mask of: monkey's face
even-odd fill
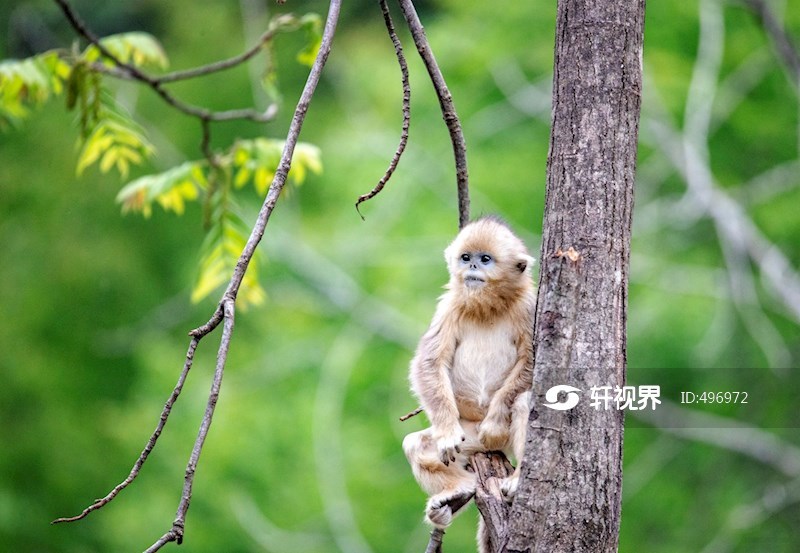
[[[533,259],[529,256],[523,243],[508,227],[491,219],[481,219],[466,226],[444,252],[451,278],[449,288],[455,291],[462,290],[470,296],[483,297],[490,301],[497,295],[508,295],[529,285],[530,269]]]
[[[465,286],[470,289],[479,289],[485,286],[495,268],[496,264],[493,255],[487,252],[462,252],[459,258],[459,267],[458,271],[460,279]]]

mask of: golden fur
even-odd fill
[[[475,489],[475,474],[468,469],[469,456],[478,451],[502,450],[520,459],[523,451],[529,408],[533,361],[532,340],[532,316],[535,305],[535,293],[531,278],[532,259],[523,243],[506,224],[495,218],[482,218],[465,226],[445,252],[450,279],[440,299],[430,327],[421,339],[410,367],[411,388],[427,414],[432,427],[406,436],[403,446],[417,481],[430,496],[426,509],[426,519],[437,527],[445,527]],[[518,476],[517,472],[502,486],[509,495],[515,491]]]

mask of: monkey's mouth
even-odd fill
[[[468,287],[473,287],[480,286],[485,284],[485,280],[477,276],[467,275],[464,279],[464,284]]]

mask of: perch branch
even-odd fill
[[[465,138],[453,103],[452,96],[448,88],[428,42],[423,27],[415,9],[412,0],[398,0],[418,51],[426,67],[438,97],[442,114],[450,134],[454,152],[458,195],[459,217],[459,228],[463,228],[469,222],[469,188]]]
[[[440,528],[434,528],[431,532],[429,541],[425,551],[425,553],[442,553],[442,542],[445,531]]]
[[[128,478],[104,498],[95,502],[80,515],[55,521],[62,522],[78,520],[108,503],[135,478],[153,447],[181,390],[187,374],[191,367],[195,350],[200,340],[215,329],[224,320],[223,331],[218,353],[214,377],[205,413],[185,473],[183,492],[172,528],[154,543],[146,552],[153,553],[171,541],[181,544],[183,538],[185,519],[189,506],[193,482],[199,457],[210,426],[218,397],[234,324],[235,302],[238,291],[250,261],[264,233],[268,221],[286,181],[293,154],[309,105],[317,86],[323,68],[329,54],[339,15],[341,0],[331,0],[320,48],[292,118],[280,163],[247,243],[238,261],[229,283],[215,312],[208,322],[190,332],[192,337],[185,365],[178,382],[163,411],[158,425]],[[56,0],[62,7],[67,6],[67,18],[78,21],[68,4],[63,0]]]
[[[502,480],[512,474],[513,468],[503,453],[495,451],[493,452],[480,452],[473,455],[471,462],[477,477],[477,483],[475,497],[475,503],[481,515],[482,520],[479,530],[479,539],[483,545],[483,550],[488,553],[501,551],[507,539],[507,527],[509,504],[502,493],[500,486]]]
[[[385,0],[380,0],[380,4],[383,14],[386,27],[395,49],[395,53],[401,70],[403,93],[402,106],[403,120],[400,141],[396,151],[384,175],[370,192],[362,195],[357,199],[355,206],[363,220],[364,218],[359,209],[360,204],[371,199],[381,192],[393,174],[407,145],[410,122],[410,97],[411,91],[410,87],[408,69],[401,42],[397,36],[389,10]]]

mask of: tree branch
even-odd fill
[[[168,543],[174,541],[180,544],[183,539],[186,517],[191,499],[192,487],[198,461],[210,427],[218,398],[234,325],[235,303],[239,288],[257,246],[263,236],[268,221],[287,178],[294,150],[311,100],[318,84],[322,70],[328,58],[340,11],[341,0],[331,0],[320,48],[294,113],[287,136],[280,163],[247,243],[238,261],[230,281],[216,310],[208,322],[190,332],[191,340],[185,365],[178,382],[163,411],[158,425],[128,478],[110,492],[104,499],[98,500],[76,517],[59,519],[53,522],[65,522],[83,519],[89,512],[100,508],[108,503],[135,478],[155,444],[178,397],[193,360],[198,342],[224,321],[222,336],[218,351],[215,372],[206,409],[185,473],[183,490],[172,528],[154,543],[146,552],[156,552]],[[83,36],[92,37],[93,43],[97,44],[96,38],[80,22],[66,0],[54,0],[60,4],[70,20]]]
[[[448,129],[453,147],[455,160],[458,195],[459,217],[459,228],[463,228],[469,221],[469,188],[465,138],[453,103],[452,96],[448,88],[428,42],[423,27],[415,9],[412,0],[398,0],[418,51],[425,65],[435,89],[438,97],[442,114]]]
[[[222,336],[217,356],[215,371],[207,404],[201,424],[185,473],[183,490],[172,528],[158,540],[148,549],[147,553],[158,551],[163,545],[175,540],[179,546],[182,542],[184,533],[186,515],[188,511],[191,498],[194,478],[199,457],[210,427],[219,395],[235,319],[235,298],[227,297],[220,304],[224,321]],[[198,339],[194,337],[193,342]]]
[[[411,91],[409,81],[408,69],[401,42],[397,36],[389,10],[385,0],[379,0],[387,30],[394,46],[396,55],[402,74],[403,97],[402,102],[403,121],[399,145],[384,175],[373,189],[369,192],[360,196],[357,200],[355,206],[363,220],[364,218],[359,209],[360,204],[371,199],[381,192],[393,174],[406,147],[409,132],[410,120],[410,97]]]
[[[206,123],[213,122],[239,120],[248,120],[261,123],[272,121],[277,113],[277,107],[274,103],[262,112],[251,109],[240,109],[216,112],[192,105],[179,100],[165,89],[162,84],[196,77],[227,69],[250,59],[259,51],[265,42],[273,38],[276,32],[288,24],[284,17],[276,18],[255,46],[235,57],[198,68],[170,73],[159,77],[153,77],[135,66],[122,61],[103,45],[99,37],[84,23],[68,0],[54,0],[77,33],[95,46],[102,55],[113,62],[115,67],[109,68],[97,63],[90,65],[94,70],[117,78],[133,80],[146,84],[168,104],[184,114],[198,118],[204,126],[203,131],[204,136],[201,149],[210,163],[214,164],[213,156],[209,156],[207,147],[210,140],[210,132]]]
[[[237,56],[215,62],[199,67],[186,70],[172,72],[153,79],[160,83],[167,83],[199,77],[226,70],[234,67],[249,60],[259,53],[266,43],[270,42],[279,31],[297,26],[297,18],[291,14],[285,14],[271,20],[268,29],[263,33],[252,47]]]

